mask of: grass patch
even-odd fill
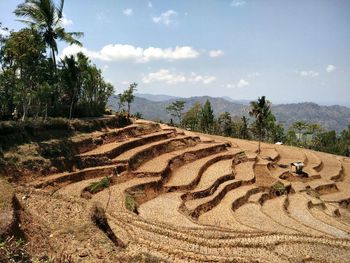
[[[12,200],[14,192],[14,191],[11,185],[5,179],[0,176],[0,211],[2,211],[11,207],[12,205]]]
[[[103,178],[100,181],[91,183],[86,190],[92,194],[94,194],[101,191],[106,188],[110,186],[110,180],[107,176]]]
[[[126,195],[125,200],[125,206],[128,210],[137,214],[138,214],[137,208],[138,210],[138,204],[133,196],[129,195]]]

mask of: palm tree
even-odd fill
[[[73,55],[69,56],[71,57],[65,57],[62,61],[62,70],[61,72],[62,76],[62,80],[66,88],[66,92],[69,96],[70,101],[69,118],[70,120],[72,117],[73,109],[74,105],[77,101],[80,88],[80,70],[76,61]]]
[[[27,20],[19,20],[38,30],[42,36],[47,46],[50,50],[53,63],[54,67],[56,67],[56,55],[58,52],[57,44],[56,40],[62,40],[71,44],[76,44],[81,46],[81,44],[76,38],[83,36],[83,32],[66,32],[62,25],[63,12],[64,0],[60,0],[60,2],[58,6],[55,5],[54,0],[25,0],[25,2],[19,5],[15,11],[15,15],[20,17],[27,18]]]
[[[254,101],[250,102],[251,108],[249,112],[249,116],[253,116],[256,118],[255,125],[256,123],[257,132],[259,136],[258,154],[259,154],[261,150],[260,146],[263,136],[264,136],[267,123],[269,117],[272,113],[271,112],[271,104],[267,99],[266,101],[265,96],[260,97],[262,98],[259,97],[257,101]]]

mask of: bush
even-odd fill
[[[278,182],[273,185],[272,185],[271,189],[271,193],[275,195],[279,196],[283,195],[288,194],[287,188],[282,184],[284,183]]]
[[[106,188],[109,187],[110,183],[110,179],[106,176],[106,177],[97,182],[94,182],[89,185],[87,189],[90,193],[94,194],[101,191]]]
[[[0,262],[31,262],[31,259],[29,255],[26,250],[26,246],[25,242],[21,239],[17,240],[13,237],[8,237],[8,238],[4,240],[0,240]]]
[[[138,214],[137,208],[138,210],[138,205],[134,197],[130,195],[126,195],[125,200],[125,205],[128,210],[137,214]]]

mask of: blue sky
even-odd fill
[[[83,49],[60,44],[60,54],[69,54],[79,51],[85,52],[103,71],[105,78],[113,84],[117,94],[126,88],[130,82],[137,82],[139,86],[138,92],[182,96],[228,96],[234,99],[254,99],[264,94],[273,102],[311,101],[323,104],[336,104],[350,105],[350,1],[344,0],[181,0],[174,1],[156,0],[151,1],[131,0],[124,1],[110,0],[99,1],[93,0],[66,0],[64,11],[65,16],[64,23],[67,31],[81,31],[86,34],[81,40],[84,45]],[[0,0],[0,20],[4,26],[17,30],[24,25],[14,20],[13,10],[22,1],[12,0]]]

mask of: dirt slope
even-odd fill
[[[78,262],[135,262],[151,260],[175,262],[348,262],[350,258],[350,159],[288,146],[262,144],[262,154],[256,155],[257,142],[189,132],[145,121],[135,121],[133,125],[143,127],[139,132],[130,134],[114,141],[109,141],[78,155],[81,169],[43,177],[25,184],[15,186],[16,195],[27,216],[22,227],[27,230],[32,252],[35,256],[69,254]],[[86,191],[88,186],[108,176],[109,186],[92,193]],[[292,161],[304,161],[306,174],[301,177],[292,172],[290,165]],[[35,225],[36,232],[28,230]],[[150,130],[144,127],[152,124]]]

